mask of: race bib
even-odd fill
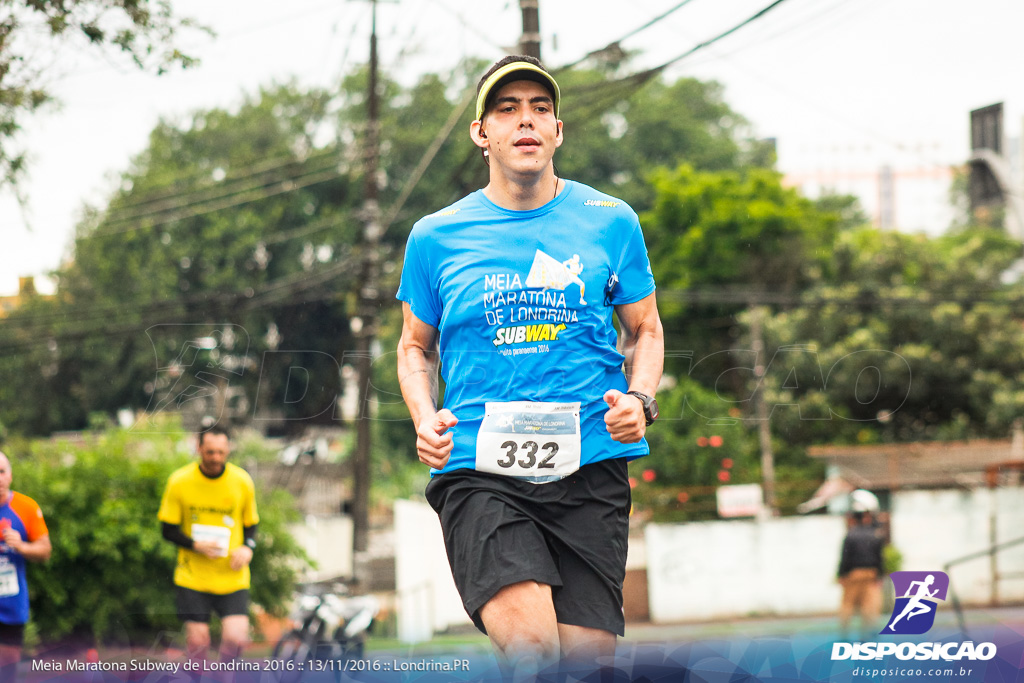
[[[520,401],[516,402],[489,402],[485,404],[485,415],[477,437],[476,470],[512,477],[537,484],[560,480],[578,470],[581,462],[580,403],[550,403]]]
[[[17,595],[20,591],[17,570],[16,566],[6,561],[0,568],[0,597],[7,597]]]
[[[227,557],[231,533],[231,530],[226,527],[213,525],[197,524],[192,524],[190,530],[193,541],[215,541],[219,550],[218,557]]]

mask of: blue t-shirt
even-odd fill
[[[0,624],[16,625],[25,624],[29,616],[29,600],[25,558],[6,544],[0,535]],[[32,498],[13,491],[6,502],[0,504],[0,529],[11,528],[18,532],[23,540],[33,542],[49,533],[38,504]]]
[[[581,465],[611,458],[636,457],[649,453],[646,441],[625,445],[612,440],[606,429],[604,393],[609,389],[628,390],[622,367],[624,357],[616,349],[617,335],[612,324],[613,305],[637,302],[656,290],[637,214],[627,204],[579,183],[566,180],[563,192],[542,207],[527,212],[501,208],[479,191],[415,223],[408,240],[398,299],[408,303],[417,319],[438,329],[441,370],[446,386],[444,404],[460,421],[452,430],[455,447],[443,471],[475,467],[477,438],[487,401],[580,402]]]

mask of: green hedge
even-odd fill
[[[33,631],[46,643],[71,637],[100,643],[145,642],[165,630],[178,630],[172,580],[176,548],[162,538],[156,511],[169,473],[191,460],[189,435],[178,427],[161,425],[162,432],[145,434],[117,429],[87,436],[85,442],[25,442],[9,444],[3,448],[12,461],[15,489],[35,499],[41,506],[50,531],[53,552],[49,563],[29,566],[28,575],[32,608]],[[252,563],[252,600],[271,614],[282,614],[296,582],[296,567],[307,559],[284,525],[299,519],[291,498],[285,491],[256,491],[261,520],[259,546]],[[235,464],[244,464],[244,454],[235,452]]]

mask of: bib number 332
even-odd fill
[[[485,415],[477,439],[476,470],[513,477],[539,484],[561,479],[579,469],[581,454],[580,423],[580,403],[549,403],[520,401],[516,402],[490,402],[485,405]]]

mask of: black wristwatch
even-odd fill
[[[637,391],[628,391],[627,393],[638,398],[643,404],[643,409],[647,427],[650,426],[659,417],[659,410],[657,400],[653,397],[647,395]]]

